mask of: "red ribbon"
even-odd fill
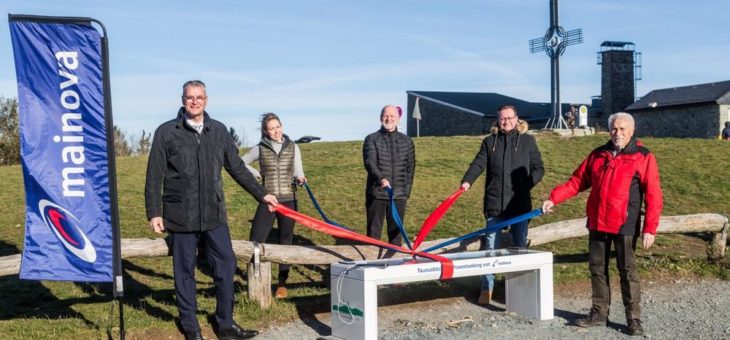
[[[294,220],[300,224],[311,229],[337,237],[361,242],[378,246],[400,252],[426,258],[440,262],[441,266],[441,280],[447,280],[453,278],[453,262],[449,259],[442,256],[421,252],[415,252],[397,245],[390,244],[358,233],[340,228],[300,213],[281,204],[274,207],[277,212]]]
[[[424,222],[413,244],[413,249],[416,250],[425,239],[430,232],[437,224],[444,215],[458,199],[461,194],[465,192],[465,188],[460,188],[450,196],[439,205],[427,218]]]

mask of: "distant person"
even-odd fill
[[[198,312],[195,275],[198,245],[202,241],[213,272],[216,301],[215,319],[218,337],[222,339],[244,339],[256,336],[258,331],[241,329],[233,319],[234,295],[234,276],[236,264],[228,225],[221,173],[223,168],[247,191],[260,202],[273,207],[278,204],[276,198],[259,185],[238,156],[238,150],[226,127],[221,123],[211,118],[205,110],[208,98],[205,85],[201,80],[190,80],[183,85],[182,106],[178,111],[176,118],[160,125],[155,132],[148,162],[145,190],[146,212],[150,227],[156,233],[170,232],[176,301],[180,324],[187,340],[203,339],[197,317]]]
[[[268,193],[277,197],[278,203],[297,211],[296,187],[293,183],[300,185],[306,182],[303,169],[300,149],[283,131],[281,121],[275,113],[267,113],[261,116],[261,131],[262,135],[260,143],[249,150],[242,158],[244,162],[255,176],[262,181]],[[262,243],[266,241],[272,229],[274,217],[277,221],[279,243],[283,245],[292,245],[295,221],[281,214],[269,211],[267,204],[259,203],[253,220],[249,240]],[[286,285],[291,265],[285,264],[279,264],[278,282],[274,297],[281,299],[288,296]],[[261,172],[249,165],[255,161],[259,162]]]
[[[498,120],[488,136],[483,139],[480,148],[461,181],[462,188],[468,190],[477,178],[486,171],[485,191],[483,209],[484,215],[487,220],[491,218],[494,224],[532,211],[530,190],[540,182],[544,174],[543,162],[535,138],[527,134],[528,128],[527,122],[519,120],[515,106],[504,105],[498,108]],[[528,221],[523,221],[509,226],[514,247],[527,248]],[[478,304],[485,305],[490,303],[494,287],[494,274],[487,274],[482,279]],[[487,250],[498,249],[501,239],[501,231],[485,234],[485,245]]]
[[[629,335],[643,335],[644,331],[641,322],[641,300],[640,281],[635,261],[635,250],[637,241],[641,234],[643,247],[648,249],[653,244],[663,205],[657,162],[654,156],[634,135],[635,125],[633,117],[629,113],[618,112],[608,118],[611,139],[608,143],[593,150],[574,172],[569,180],[553,189],[548,200],[543,203],[543,211],[549,213],[555,205],[559,204],[585,190],[591,189],[586,206],[587,224],[589,231],[589,266],[592,288],[592,307],[587,317],[576,321],[579,327],[603,326],[607,324],[610,304],[609,265],[612,243],[616,252],[616,259]],[[642,199],[645,206],[644,225],[641,229],[641,211]]]
[[[726,121],[728,122],[725,122],[725,127],[722,131],[722,139],[725,140],[730,141],[730,121]]]
[[[578,117],[578,115],[577,108],[573,105],[571,105],[569,111],[565,113],[566,121],[568,127],[573,133],[574,135],[574,130],[576,125],[576,121]]]
[[[387,219],[387,226],[388,242],[397,245],[402,245],[402,238],[399,230],[393,218],[388,194],[384,188],[391,187],[394,193],[394,199],[397,212],[403,221],[405,216],[407,201],[410,195],[413,183],[415,167],[415,148],[412,139],[397,130],[401,116],[401,112],[399,108],[393,105],[387,105],[382,108],[380,116],[381,128],[365,138],[363,146],[363,158],[367,176],[365,193],[367,218],[367,236],[380,240],[383,224],[383,218]]]

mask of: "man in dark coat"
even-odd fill
[[[526,213],[532,210],[530,190],[542,180],[544,173],[543,162],[535,138],[527,134],[528,124],[518,118],[515,106],[503,105],[498,110],[498,122],[492,129],[491,134],[483,139],[481,147],[461,181],[463,189],[468,190],[477,178],[486,171],[485,189],[483,210],[486,219],[494,223],[512,218]],[[527,247],[527,238],[528,220],[509,226],[514,247]],[[483,305],[490,304],[494,285],[494,275],[488,274],[483,279],[478,303]],[[502,231],[487,234],[485,240],[486,249],[491,250],[499,246]]]
[[[257,336],[257,331],[241,329],[233,320],[234,290],[233,278],[236,267],[236,259],[233,251],[228,225],[221,173],[222,168],[226,169],[236,182],[260,202],[274,206],[278,203],[276,198],[259,185],[238,155],[238,151],[226,127],[221,123],[211,118],[205,110],[208,100],[204,82],[193,80],[183,84],[182,106],[178,112],[177,118],[162,124],[155,132],[148,163],[145,193],[146,211],[150,226],[155,233],[170,232],[176,300],[180,318],[180,324],[187,339],[203,339],[196,314],[197,310],[195,269],[198,245],[202,238],[213,271],[217,303],[215,316],[219,339],[243,339]]]
[[[367,236],[380,239],[383,225],[383,219],[387,218],[388,234],[388,242],[392,244],[401,245],[402,239],[398,228],[393,218],[388,194],[384,188],[391,187],[394,193],[394,199],[397,211],[402,220],[404,219],[407,201],[410,195],[413,182],[415,167],[415,148],[411,138],[397,131],[401,112],[397,106],[387,105],[381,111],[380,119],[382,128],[364,138],[363,155],[364,165],[367,172],[366,190]]]
[[[725,140],[730,141],[730,121],[726,121],[728,122],[725,122],[725,127],[722,131],[722,139]]]

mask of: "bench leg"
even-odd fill
[[[332,336],[344,339],[363,340],[377,339],[378,333],[377,294],[377,285],[372,282],[367,282],[351,279],[344,277],[331,277],[331,322]]]

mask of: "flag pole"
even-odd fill
[[[102,66],[105,126],[105,130],[107,138],[107,156],[108,162],[110,213],[113,245],[112,254],[113,279],[112,277],[113,298],[117,298],[119,305],[120,339],[125,340],[125,330],[123,312],[123,284],[119,219],[118,196],[116,181],[116,168],[115,159],[110,79],[109,64],[108,41],[106,29],[102,23],[96,19],[85,17],[64,17],[29,15],[8,14],[9,21],[27,21],[89,25],[94,22],[101,28],[103,35],[101,39]]]
[[[102,28],[103,36],[101,37],[102,57],[103,87],[104,95],[105,126],[107,139],[107,145],[110,204],[110,209],[112,229],[113,245],[113,297],[117,300],[119,307],[119,335],[121,340],[125,339],[125,332],[123,301],[124,292],[123,287],[123,268],[121,258],[120,227],[119,220],[118,197],[116,174],[116,170],[114,132],[112,109],[109,60],[108,43],[108,34],[103,24],[99,20],[91,19]]]
[[[422,117],[421,116],[420,107],[419,105],[420,97],[416,97],[412,116],[416,121],[417,133],[417,137],[420,137],[420,121]]]

